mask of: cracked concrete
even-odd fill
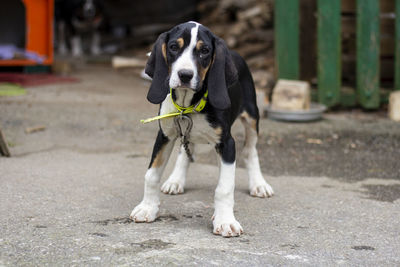
[[[139,119],[150,117],[157,113],[157,107],[144,100],[148,84],[129,70],[116,72],[105,67],[83,67],[76,76],[81,79],[80,83],[28,88],[27,96],[0,98],[0,123],[10,145],[13,157],[0,159],[0,266],[109,266],[166,265],[309,266],[343,265],[373,266],[398,266],[400,262],[400,164],[400,125],[389,121],[379,114],[347,113],[333,113],[325,116],[325,120],[308,124],[283,123],[262,119],[260,126],[260,159],[265,176],[276,192],[275,196],[269,199],[251,198],[247,191],[247,175],[240,161],[237,172],[235,198],[235,214],[245,231],[244,236],[227,239],[212,235],[213,196],[218,173],[212,148],[199,146],[196,161],[190,168],[185,194],[176,196],[161,195],[160,219],[150,224],[133,224],[128,217],[132,209],[142,199],[143,181],[158,124],[140,125]],[[239,123],[234,129],[239,155],[243,137]],[[45,124],[46,131],[29,134],[24,133],[25,128]],[[170,163],[163,179],[172,169]]]

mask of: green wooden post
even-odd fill
[[[362,107],[369,109],[374,109],[379,107],[380,101],[379,97],[380,75],[379,58],[380,60],[380,48],[379,50],[380,40],[379,17],[380,12],[379,1],[375,0],[357,0],[357,39],[356,43],[357,63],[356,67],[357,69],[357,98]]]
[[[330,107],[340,103],[341,75],[341,0],[318,0],[318,23],[317,30],[318,76],[318,101]]]
[[[278,78],[291,79],[299,79],[299,0],[275,0],[275,20],[274,24],[275,30],[275,53],[277,73]]]
[[[394,0],[396,1],[395,5],[395,12],[396,16],[395,23],[395,32],[396,30],[395,39],[395,82],[394,89],[396,90],[400,90],[400,0]]]

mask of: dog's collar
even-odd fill
[[[203,110],[206,105],[207,101],[208,93],[208,89],[198,103],[190,106],[188,107],[184,107],[180,106],[173,100],[172,93],[172,88],[170,88],[170,94],[171,100],[178,112],[170,113],[150,118],[143,120],[140,121],[143,123],[148,123],[153,121],[162,119],[166,118],[175,117],[183,114],[196,113],[197,113]]]
[[[178,105],[174,100],[172,96],[172,88],[170,88],[170,96],[173,104],[177,110],[183,114],[191,113],[195,112],[199,112],[204,109],[205,106],[207,101],[208,91],[208,89],[198,103],[196,105],[192,105],[188,107],[183,107]]]

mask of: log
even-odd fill
[[[395,121],[400,122],[400,91],[395,91],[390,94],[389,99],[388,115],[391,120]]]
[[[10,157],[11,156],[7,143],[3,134],[0,128],[0,155],[7,157]]]
[[[301,81],[295,80],[288,80],[280,79],[273,90],[272,101],[272,108],[280,110],[308,110],[310,107],[310,86],[308,82]]]
[[[44,131],[46,130],[46,126],[42,125],[38,125],[40,126],[29,127],[25,129],[25,133],[28,134],[34,133],[37,132]]]
[[[115,68],[137,67],[143,68],[146,64],[146,61],[144,60],[131,57],[127,57],[115,56],[112,59],[112,67]]]

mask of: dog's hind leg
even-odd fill
[[[65,55],[68,53],[68,50],[66,42],[66,25],[64,21],[61,21],[57,24],[58,28],[58,36],[57,34],[58,40],[58,52],[59,54],[64,56]]]
[[[245,110],[240,116],[242,122],[245,128],[245,145],[243,150],[243,154],[244,160],[249,177],[249,187],[250,195],[260,197],[269,197],[273,195],[273,190],[271,186],[265,181],[261,172],[258,155],[257,151],[256,146],[258,139],[258,118],[252,118]]]
[[[97,31],[95,31],[92,36],[91,45],[90,50],[92,55],[99,55],[101,52],[101,45],[100,47],[101,41],[101,37],[99,32]]]
[[[166,194],[179,194],[184,193],[184,189],[187,172],[190,162],[189,158],[185,150],[183,145],[181,145],[179,154],[176,161],[173,171],[169,177],[164,183],[161,188],[161,191]],[[190,149],[193,153],[194,149],[194,145],[192,143]]]
[[[140,204],[135,207],[132,212],[130,216],[135,222],[151,222],[155,220],[157,216],[160,202],[159,197],[159,184],[161,176],[170,156],[175,140],[171,140],[163,134],[160,129],[158,135],[154,145],[151,162],[145,176],[144,194],[143,199]]]

